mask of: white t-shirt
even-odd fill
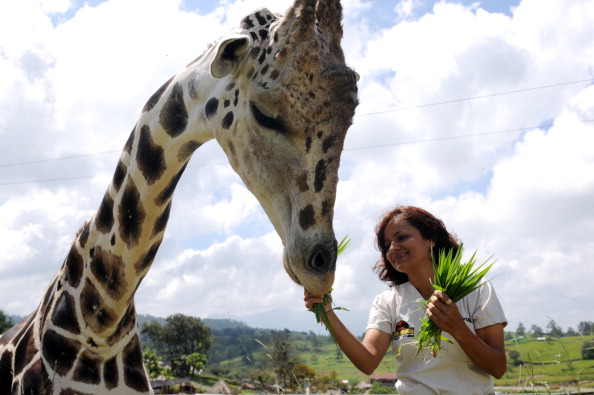
[[[434,358],[428,350],[424,350],[415,357],[417,348],[415,336],[425,314],[425,309],[417,300],[422,297],[415,287],[407,282],[390,288],[377,296],[372,304],[367,329],[376,329],[392,335],[392,347],[398,365],[397,370],[398,381],[396,385],[399,395],[406,394],[423,395],[427,394],[454,395],[484,395],[493,393],[493,382],[490,375],[483,371],[474,364],[449,333],[443,333],[453,344],[442,340],[440,354]],[[488,282],[455,304],[471,331],[500,323],[508,324],[503,311],[492,285]]]

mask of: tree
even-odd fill
[[[315,381],[316,375],[315,371],[310,367],[305,364],[296,364],[293,369],[293,377],[297,380],[298,386],[302,386],[304,390],[308,386]]]
[[[199,318],[186,316],[182,314],[174,314],[167,318],[167,324],[162,325],[155,321],[143,324],[142,333],[148,337],[158,352],[170,361],[179,360],[184,355],[190,355],[196,352],[207,356],[212,344],[212,338],[209,328]]]
[[[525,333],[526,331],[524,326],[523,323],[520,322],[516,330],[516,335],[517,337],[521,337],[525,336]]]
[[[313,348],[315,352],[321,352],[320,346],[320,342],[317,335],[314,332],[310,331],[309,336],[310,339],[312,343]]]
[[[14,326],[14,324],[12,320],[6,316],[2,310],[0,310],[0,334],[4,333],[6,331]]]
[[[143,353],[143,358],[144,364],[146,368],[150,378],[156,378],[162,375],[164,370],[160,365],[162,358],[157,355],[155,351],[149,348],[146,348]]]
[[[542,328],[537,325],[532,325],[531,328],[530,332],[536,337],[539,337],[544,335],[544,332]]]
[[[335,354],[335,359],[338,361],[342,360],[344,356],[342,350],[340,348],[336,347]]]
[[[578,324],[578,332],[585,336],[594,334],[594,323],[589,321],[583,321]]]
[[[561,337],[563,336],[563,332],[560,326],[558,326],[555,320],[551,319],[547,325],[548,333],[550,336],[555,337]]]
[[[206,364],[207,360],[206,355],[199,353],[193,353],[189,355],[183,355],[181,358],[189,368],[190,372],[191,379],[194,375],[194,371],[198,371]]]
[[[594,360],[594,340],[587,340],[582,343],[581,351],[582,359],[587,360]]]
[[[288,340],[288,334],[285,330],[284,332],[278,332],[273,338],[273,343],[272,360],[274,364],[274,369],[285,390],[291,382],[293,369],[298,362],[296,356],[294,356]]]

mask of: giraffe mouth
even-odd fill
[[[317,245],[313,247],[305,260],[297,258],[291,261],[291,257],[286,248],[283,257],[283,264],[286,271],[290,278],[297,284],[302,286],[309,291],[316,294],[324,294],[328,292],[332,286],[334,279],[334,275],[336,259],[336,253],[332,254],[332,250],[322,245]]]

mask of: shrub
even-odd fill
[[[594,360],[594,340],[586,340],[582,345],[581,351],[582,359],[587,360]]]
[[[388,386],[384,385],[377,381],[374,381],[371,388],[369,391],[370,394],[396,394],[396,388],[393,386]]]

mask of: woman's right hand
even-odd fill
[[[308,310],[312,310],[314,305],[315,304],[324,303],[324,295],[319,295],[313,294],[304,288],[304,297],[305,305]],[[326,303],[325,305],[325,309],[328,313],[332,308],[330,303]]]

